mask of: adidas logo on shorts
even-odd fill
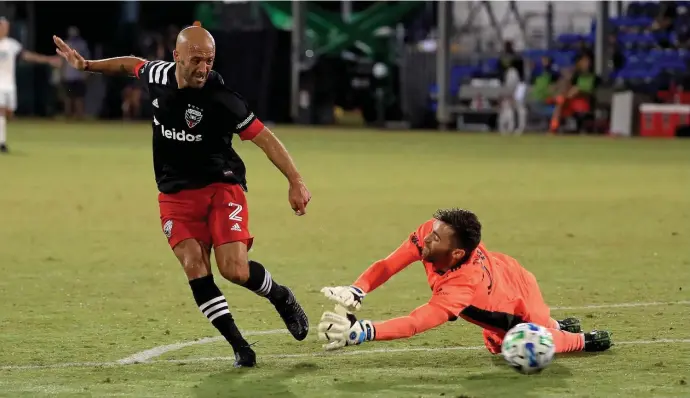
[[[237,232],[241,231],[241,228],[239,224],[237,223],[235,223],[231,228],[232,231],[239,231]]]

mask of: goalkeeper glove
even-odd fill
[[[337,287],[325,287],[320,290],[327,298],[332,300],[344,307],[350,312],[358,311],[361,307],[362,301],[366,294],[361,289],[354,286],[341,286]]]
[[[372,322],[368,320],[357,320],[353,314],[349,313],[343,315],[332,312],[324,312],[318,327],[318,333],[319,340],[330,342],[323,345],[323,348],[328,351],[352,345],[358,345],[366,341],[371,341],[375,339],[375,329]]]

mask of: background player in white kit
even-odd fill
[[[47,56],[24,50],[18,41],[8,36],[10,25],[8,20],[4,17],[0,17],[0,153],[4,153],[8,151],[6,143],[6,129],[7,119],[12,116],[17,106],[16,83],[15,68],[16,58],[19,54],[24,61],[37,63],[50,64],[58,68],[61,64],[61,59],[57,56]]]

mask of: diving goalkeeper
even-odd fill
[[[584,351],[605,351],[612,345],[610,332],[604,331],[582,332],[579,319],[569,318],[559,321],[550,317],[550,310],[543,299],[535,277],[514,259],[502,253],[488,251],[481,242],[481,225],[476,215],[469,211],[458,209],[437,210],[432,219],[423,224],[389,256],[374,263],[350,286],[326,287],[320,291],[348,311],[325,312],[318,327],[319,339],[329,341],[323,348],[330,350],[375,340],[380,341],[408,338],[460,318],[482,327],[485,345],[492,354],[500,354],[503,338],[508,330],[521,323],[530,322],[548,328],[552,335],[557,353]],[[416,260],[423,263],[429,285],[433,293],[429,302],[417,308],[408,315],[380,322],[357,320],[352,312],[359,310],[364,297]]]

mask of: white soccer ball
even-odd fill
[[[520,373],[525,374],[535,374],[540,372],[544,369],[552,362],[555,352],[555,348],[552,335],[547,328],[531,323],[522,323],[509,330],[505,336],[502,345],[502,356],[510,366]]]

